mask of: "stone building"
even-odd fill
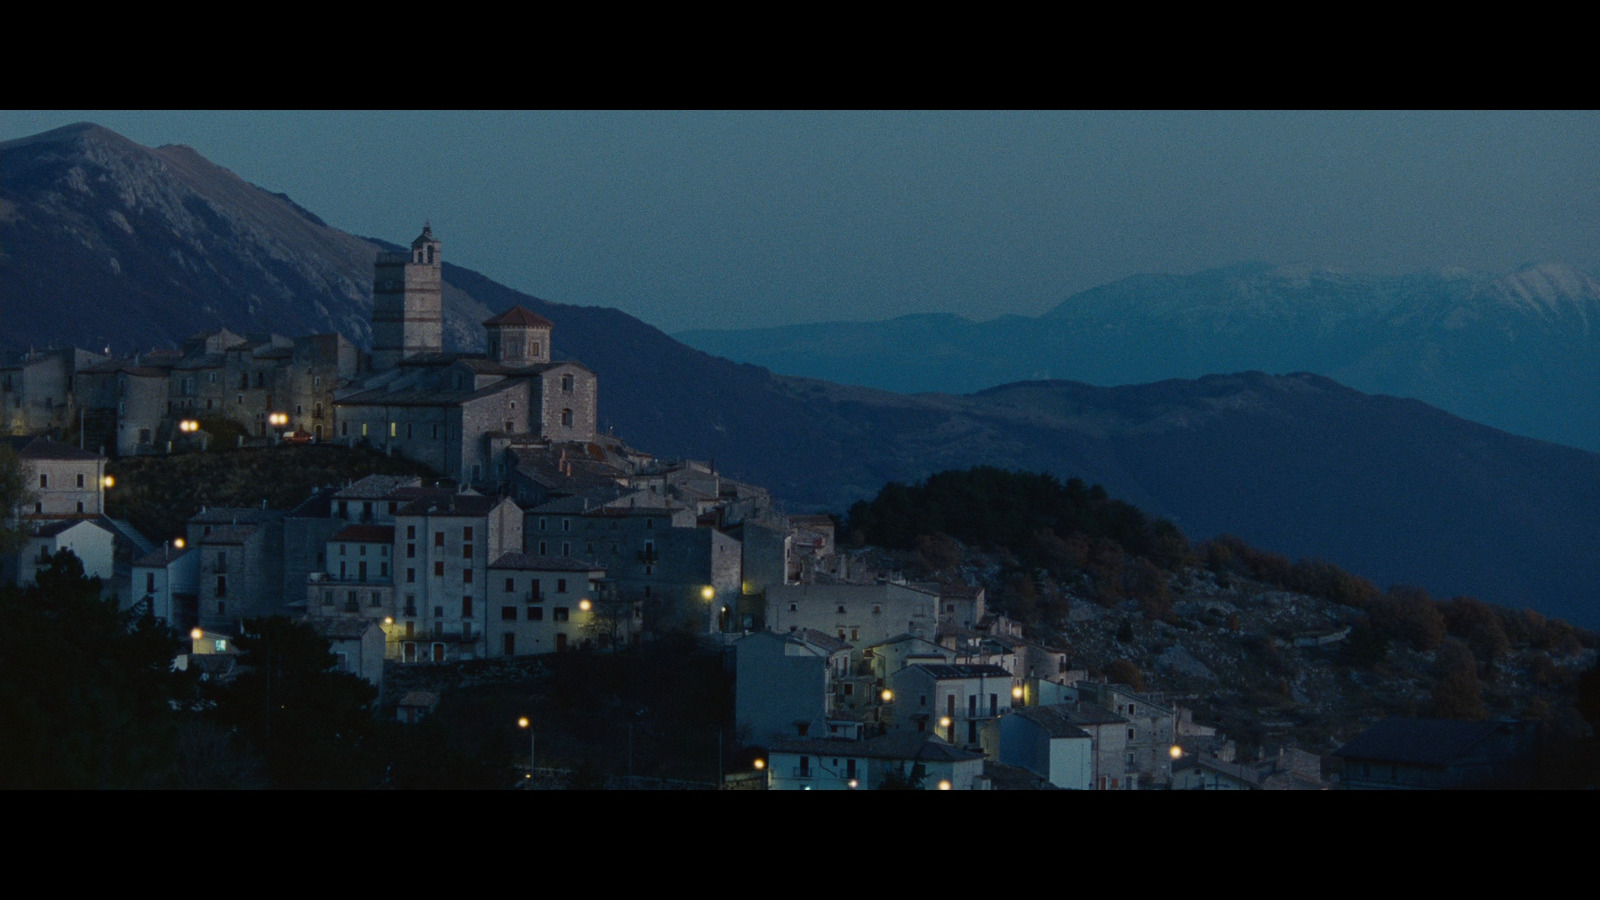
[[[626,646],[639,634],[641,612],[637,604],[619,600],[604,582],[605,568],[590,560],[555,557],[535,557],[520,553],[506,553],[490,564],[488,573],[489,607],[485,620],[487,656],[498,657],[559,652],[585,645],[607,647]]]
[[[552,362],[550,336],[554,324],[519,305],[484,322],[488,354],[443,353],[440,340],[441,248],[427,227],[407,254],[379,254],[374,273],[374,345],[371,376],[341,391],[336,401],[337,439],[354,446],[361,443],[426,464],[442,475],[477,485],[506,482],[516,466],[503,450],[514,440],[544,442],[591,441],[597,430],[597,377],[579,362]]]
[[[489,615],[488,564],[508,553],[522,551],[523,512],[510,500],[468,493],[416,500],[399,509],[395,519],[394,591],[397,607],[395,641],[399,641],[402,660],[478,658],[484,655],[485,623]]]
[[[64,518],[100,515],[103,511],[104,469],[106,461],[102,455],[44,437],[13,437],[6,440],[20,460],[28,496],[20,514],[24,517]]]
[[[441,243],[433,236],[430,226],[425,225],[423,231],[412,243],[410,253],[379,253],[375,262],[372,323],[373,338],[372,367],[376,373],[392,369],[409,356],[440,353],[442,349],[442,262]]]

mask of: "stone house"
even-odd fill
[[[1175,709],[1146,694],[1135,693],[1130,686],[1081,680],[1075,685],[1080,699],[1095,703],[1127,719],[1126,753],[1129,773],[1137,773],[1140,785],[1148,788],[1166,785],[1171,778],[1172,748],[1177,742]]]
[[[163,546],[134,560],[131,579],[130,604],[141,604],[153,615],[183,632],[198,625],[199,551],[192,547],[177,548],[167,541]]]
[[[1024,768],[1059,788],[1077,790],[1090,790],[1094,784],[1094,748],[1092,735],[1076,725],[1057,707],[1025,707],[997,720],[997,726],[986,739],[986,744],[998,739],[998,746],[985,746],[989,756],[1003,763]]]
[[[283,510],[212,507],[195,514],[187,523],[187,545],[199,551],[198,616],[200,628],[234,633],[242,619],[286,613],[286,598],[284,593]],[[297,601],[301,595],[297,593],[290,597]]]
[[[113,593],[114,563],[114,538],[112,532],[93,519],[42,519],[26,523],[25,539],[16,553],[0,561],[0,583],[11,582],[22,585],[36,582],[38,572],[50,565],[51,557],[62,550],[70,550],[82,563],[85,576],[102,578],[102,594],[108,596]]]
[[[29,435],[56,431],[73,425],[77,409],[73,398],[74,378],[79,370],[106,361],[108,357],[83,350],[69,348],[22,353],[7,353],[0,357],[0,430],[12,435]]]
[[[889,682],[893,695],[895,730],[938,735],[951,744],[975,748],[981,747],[981,734],[986,724],[1010,712],[1012,704],[1012,689],[1017,685],[1011,673],[997,665],[939,664],[918,663],[904,668],[890,676]]]
[[[808,628],[832,634],[855,645],[872,645],[906,632],[929,641],[936,637],[937,593],[914,585],[891,583],[865,585],[814,583],[810,584],[774,584],[767,588],[765,610],[767,630],[780,631]]]
[[[392,640],[400,641],[402,660],[478,658],[484,655],[484,627],[488,614],[488,562],[522,549],[523,513],[510,499],[463,493],[416,500],[400,508],[395,517],[394,591],[398,608]]]
[[[822,735],[826,721],[835,714],[835,682],[848,674],[850,646],[827,635],[804,630],[793,633],[755,632],[733,642],[736,692],[736,729],[743,742],[764,746],[783,739]]]
[[[485,621],[486,656],[503,657],[561,652],[587,644],[613,647],[631,644],[640,631],[641,616],[636,603],[617,600],[604,582],[606,571],[597,562],[565,557],[536,557],[508,551],[488,566],[488,609]]]
[[[10,437],[5,439],[16,453],[23,469],[29,502],[19,511],[24,518],[67,518],[103,514],[103,499],[105,458],[98,453],[86,451],[69,444],[53,441],[48,437]]]

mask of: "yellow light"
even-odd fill
[[[889,689],[885,688],[881,693],[880,696],[882,703],[890,703],[893,699],[893,692]]]
[[[715,591],[713,587],[708,585],[702,589],[701,594],[702,598],[709,602],[715,597]]]
[[[520,728],[528,728],[530,724],[529,718],[525,717],[520,717],[517,723]]]
[[[186,540],[181,537],[174,539],[173,544],[176,549],[183,549],[186,545]]]
[[[754,767],[758,770],[763,770],[766,766],[765,760],[761,759],[756,759],[754,762]]]
[[[384,625],[393,625],[394,620],[391,616],[386,616],[384,620]]]
[[[850,779],[848,782],[848,787],[853,790],[858,787],[858,781],[855,779]]]
[[[940,717],[939,724],[941,728],[949,728],[952,724],[952,720],[949,716]]]
[[[1182,757],[1183,753],[1181,746],[1175,744],[1170,747],[1169,754],[1173,760],[1177,760]]]
[[[1022,699],[1024,692],[1023,688],[1020,686],[1014,686],[1011,693],[1014,700],[1018,700]]]
[[[200,628],[195,628],[189,633],[192,640],[201,640],[203,634]]]
[[[587,598],[580,600],[579,607],[581,611],[589,611],[592,605],[590,600]]]
[[[941,780],[938,785],[938,789],[942,791],[948,791],[952,789],[952,783],[948,780]]]
[[[113,487],[115,483],[114,477],[108,474],[103,477],[102,481],[103,487],[108,489]]]

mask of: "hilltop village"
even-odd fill
[[[60,550],[70,550],[126,609],[148,612],[191,636],[184,664],[226,679],[236,666],[234,640],[248,618],[281,615],[305,621],[329,641],[342,669],[369,680],[404,721],[427,716],[439,697],[424,691],[388,692],[385,673],[403,667],[621,648],[681,633],[724,653],[736,685],[736,731],[741,744],[764,748],[765,784],[774,789],[928,788],[1212,789],[1325,788],[1318,756],[1288,748],[1249,763],[1236,759],[1231,743],[1174,702],[1090,677],[1066,649],[1032,643],[971,584],[908,582],[837,551],[830,517],[784,515],[763,488],[723,477],[706,461],[659,459],[597,429],[600,378],[581,363],[553,357],[554,323],[518,305],[484,322],[485,352],[446,353],[441,340],[442,246],[427,226],[405,252],[377,255],[370,354],[337,335],[201,334],[176,349],[118,359],[78,349],[29,354],[0,366],[0,416],[25,473],[24,545],[4,561],[4,579],[28,584]],[[221,421],[234,423],[237,441],[334,443],[419,462],[437,477],[376,475],[319,490],[291,508],[205,508],[188,520],[182,536],[148,536],[106,515],[106,451],[122,457],[202,450]],[[1491,723],[1465,723],[1473,746],[1522,747],[1529,735]],[[1402,736],[1372,740],[1376,759]]]

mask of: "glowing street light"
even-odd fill
[[[115,478],[111,475],[107,474],[102,479],[102,487],[106,489],[112,488],[115,484]]]
[[[533,774],[535,754],[535,733],[531,726],[531,722],[528,717],[524,716],[517,720],[518,727],[527,730],[529,734],[530,744],[530,762],[528,779],[531,787],[531,781]]]
[[[892,690],[886,688],[881,691],[880,698],[881,702],[886,704],[892,702],[893,698],[893,694]]]
[[[707,585],[702,589],[701,594],[702,598],[708,602],[712,601],[715,596],[715,591],[714,587]]]
[[[591,600],[588,598],[582,598],[579,603],[579,609],[586,612],[591,610],[592,606]]]
[[[946,779],[940,781],[938,784],[938,790],[943,791],[947,791],[952,790],[952,783]]]

